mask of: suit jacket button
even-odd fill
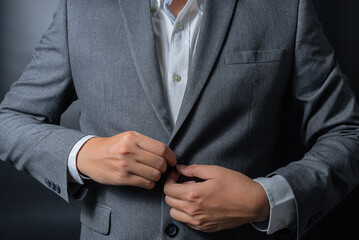
[[[55,190],[59,195],[61,192],[61,190],[59,186],[57,184]]]
[[[168,236],[173,238],[174,237],[178,234],[178,228],[175,224],[169,223],[171,224],[166,225],[165,230],[166,235],[168,235]]]
[[[50,186],[50,181],[47,179],[45,179],[45,182],[47,186]]]

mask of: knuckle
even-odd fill
[[[174,208],[171,208],[170,211],[170,216],[173,218],[177,217],[175,216],[175,212]]]
[[[202,224],[203,226],[203,221],[200,219],[196,218],[193,223],[194,225],[200,228],[201,228]]]
[[[123,173],[127,173],[127,169],[129,168],[129,165],[127,161],[123,160],[118,160],[120,161],[117,161],[118,170],[119,170]]]
[[[151,181],[147,180],[145,180],[143,184],[146,189],[153,189],[155,187],[155,183]]]
[[[197,205],[199,209],[203,209],[203,199],[198,197],[196,200],[196,205]]]
[[[127,178],[127,174],[126,173],[118,172],[118,174],[116,176],[116,182],[119,184],[123,184],[121,183],[125,182],[126,178]]]
[[[165,170],[166,172],[167,166],[166,162],[164,158],[160,158],[158,162],[158,169],[160,169],[164,172]]]
[[[118,147],[117,152],[118,154],[122,155],[126,155],[130,153],[131,153],[131,148],[128,144],[122,143],[124,144],[120,144],[122,145]]]
[[[155,170],[152,172],[152,176],[155,181],[158,181],[161,177],[161,172],[157,170]]]
[[[196,218],[197,226],[200,228],[204,228],[205,226],[205,222],[206,224],[205,218],[201,216],[200,216]]]
[[[143,187],[148,188],[149,188],[150,184],[150,181],[148,180],[143,180],[141,184]]]
[[[122,136],[122,140],[125,141],[130,142],[134,141],[134,140],[136,137],[137,133],[134,131],[126,131],[128,132],[124,132]]]
[[[187,212],[191,217],[192,215],[192,217],[196,215],[197,211],[197,209],[193,207],[191,208],[189,208]]]
[[[198,196],[198,195],[195,191],[191,190],[186,193],[186,197],[189,201],[193,202],[197,200]]]
[[[161,143],[160,145],[159,143],[158,150],[160,155],[163,156],[165,155],[167,150],[167,146],[165,144]]]

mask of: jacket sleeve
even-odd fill
[[[38,46],[34,52],[32,61],[25,69],[18,81],[13,84],[0,106],[0,159],[13,165],[19,170],[25,171],[64,199],[68,201],[67,161],[70,151],[77,141],[86,135],[78,131],[68,129],[58,126],[62,114],[73,101],[77,98],[72,79],[67,43],[66,0],[61,0],[59,6],[54,15],[53,21],[49,28],[42,37]]]
[[[277,170],[275,173],[285,177],[289,183],[295,196],[297,207],[297,238],[301,237],[317,222],[346,196],[359,182],[359,112],[354,95],[349,86],[346,78],[335,59],[333,50],[323,33],[322,27],[318,20],[311,0],[299,0],[297,29],[292,73],[291,92],[291,109],[299,121],[301,132],[301,136],[307,151],[302,159]]]

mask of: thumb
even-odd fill
[[[175,171],[172,171],[168,176],[166,180],[165,181],[165,185],[172,184],[176,183],[179,177],[179,173]]]
[[[176,167],[176,170],[181,174],[188,177],[196,177],[207,180],[213,178],[216,174],[215,166],[207,165],[199,165],[195,164],[187,166],[178,164]]]

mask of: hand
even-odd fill
[[[86,142],[80,150],[77,157],[77,168],[83,174],[88,176],[95,181],[102,184],[121,186],[122,185],[134,186],[151,189],[155,186],[155,182],[161,178],[161,173],[165,172],[167,168],[167,164],[174,167],[176,163],[176,157],[173,151],[163,143],[136,132],[131,131],[122,133],[112,137],[102,138],[93,138]]]
[[[261,185],[241,173],[217,166],[201,165],[195,165],[185,166],[177,165],[177,172],[171,172],[165,182],[164,191],[166,195],[165,200],[168,205],[172,207],[170,211],[171,217],[178,221],[185,223],[192,228],[204,232],[214,232],[237,227],[245,223],[252,222],[257,222],[266,220],[269,216],[270,208],[267,196]],[[196,182],[192,181],[181,183],[176,183],[180,174],[190,177],[196,177],[204,179],[204,182]]]

